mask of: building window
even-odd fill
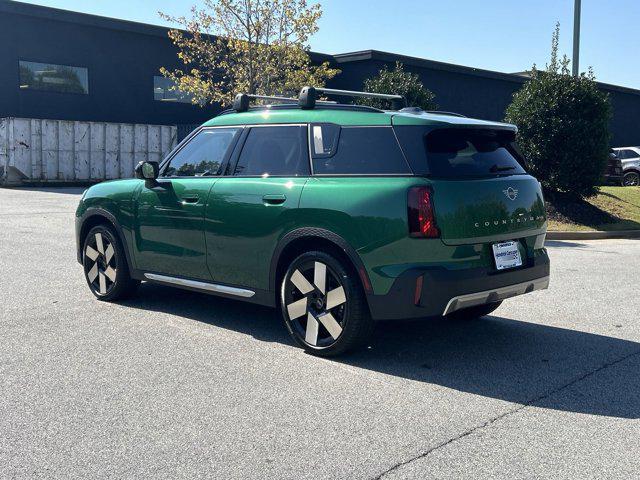
[[[154,98],[156,101],[186,103],[192,103],[192,95],[178,90],[175,84],[171,79],[161,76],[154,76]]]
[[[46,63],[19,61],[20,90],[36,90],[66,93],[85,94],[89,94],[88,77],[88,69],[81,67],[61,65]]]

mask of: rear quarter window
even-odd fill
[[[323,175],[361,175],[408,174],[412,173],[406,161],[391,127],[339,127],[328,124],[312,125],[311,149],[313,158],[313,166],[314,174]]]
[[[640,157],[640,153],[630,149],[625,149],[627,150],[620,150],[617,152],[620,159],[631,159]]]

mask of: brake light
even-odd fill
[[[408,193],[408,214],[409,232],[411,237],[430,238],[436,238],[440,237],[440,232],[436,224],[433,203],[433,193],[429,187],[412,187]]]

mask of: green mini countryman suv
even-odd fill
[[[141,161],[136,168],[136,178],[99,183],[84,192],[76,213],[77,256],[91,291],[99,300],[112,301],[133,293],[141,281],[179,287],[279,308],[288,331],[298,345],[318,355],[337,355],[365,343],[376,320],[442,316],[475,318],[491,313],[506,298],[548,287],[550,263],[544,245],[547,222],[540,182],[526,173],[526,163],[515,146],[516,126],[409,108],[388,111],[316,100],[316,95],[364,95],[354,92],[304,87],[298,98],[281,100],[279,104],[250,106],[249,100],[270,98],[238,94],[233,107],[196,129],[161,162]],[[402,97],[376,95],[396,102]]]

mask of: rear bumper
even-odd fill
[[[446,306],[443,314],[446,315],[456,311],[475,306],[489,303],[493,303],[515,296],[531,292],[548,288],[549,282],[549,276],[509,286],[490,289],[480,292],[456,296],[449,301]]]
[[[537,256],[529,260],[526,266],[515,270],[498,272],[493,268],[481,268],[450,270],[440,267],[408,270],[398,277],[386,295],[371,295],[367,297],[372,317],[377,320],[416,318],[445,315],[460,309],[482,304],[495,302],[503,299],[548,287],[550,266],[547,252],[543,249]]]
[[[618,174],[604,174],[603,177],[603,183],[609,185],[619,185],[622,181],[624,174],[622,173]]]

